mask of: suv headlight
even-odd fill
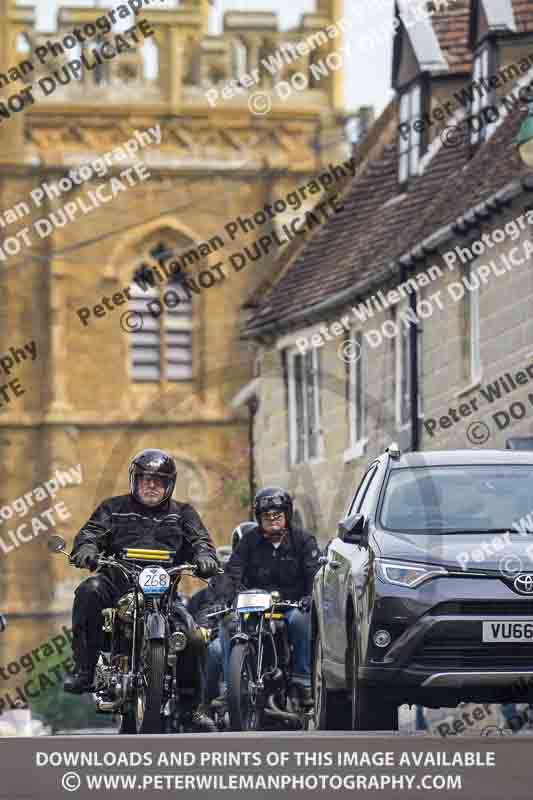
[[[379,577],[387,583],[403,586],[407,588],[416,588],[424,582],[433,578],[448,574],[448,571],[443,567],[416,563],[388,560],[376,558],[376,567]]]

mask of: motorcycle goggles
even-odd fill
[[[283,511],[266,511],[261,513],[261,520],[269,522],[276,522],[281,520],[286,513]]]
[[[259,498],[257,501],[257,513],[263,514],[268,511],[278,509],[282,510],[287,508],[287,503],[286,498],[281,495],[270,495],[270,496]]]

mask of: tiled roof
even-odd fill
[[[473,207],[527,171],[521,161],[511,140],[516,134],[523,116],[517,107],[504,121],[489,141],[483,145],[470,161],[467,140],[455,149],[442,147],[435,155],[423,174],[410,182],[408,191],[400,197],[397,192],[397,158],[396,145],[386,145],[381,161],[370,164],[363,174],[354,181],[345,197],[344,209],[322,227],[297,256],[294,262],[249,320],[247,328],[248,335],[261,326],[271,325],[281,330],[291,327],[290,316],[296,311],[312,313],[315,306],[335,293],[352,288],[355,300],[391,277],[399,258],[438,229],[452,223]]]
[[[432,15],[432,25],[441,48],[448,63],[450,73],[462,73],[471,71],[472,56],[468,46],[470,12],[471,0],[450,0],[450,4],[446,10],[439,11],[438,7]]]
[[[427,165],[424,173],[410,181],[408,191],[399,197],[397,178],[398,163],[397,144],[383,146],[380,160],[369,163],[344,194],[344,209],[315,233],[302,249],[295,254],[291,263],[248,321],[247,334],[265,328],[284,330],[301,323],[290,319],[297,310],[301,315],[318,315],[323,301],[335,302],[334,296],[345,291],[355,300],[392,278],[401,257],[437,230],[451,224],[475,206],[527,171],[511,141],[517,132],[522,116],[517,106],[499,126],[494,135],[470,158],[468,140],[454,148],[441,147]],[[433,25],[440,44],[453,72],[471,69],[471,56],[468,50],[468,27],[470,11],[474,9],[475,0],[455,0],[446,11],[434,13]],[[513,0],[513,9],[518,31],[533,31],[533,0]]]
[[[529,0],[513,0],[512,2],[516,25],[516,32],[519,33],[529,32],[533,30],[533,3]]]

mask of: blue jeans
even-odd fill
[[[308,687],[311,687],[311,614],[303,612],[296,608],[292,608],[285,612],[285,617],[287,624],[289,641],[292,651],[292,684]],[[224,680],[228,685],[229,663],[231,646],[230,641],[236,630],[236,615],[232,614],[224,619],[220,625],[219,634],[221,645],[224,674]]]
[[[207,703],[209,703],[219,695],[219,686],[223,671],[223,665],[222,644],[219,636],[208,643],[207,662]]]

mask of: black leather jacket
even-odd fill
[[[244,535],[225,567],[226,587],[227,594],[235,594],[239,589],[239,585],[249,589],[258,588],[272,591],[277,589],[285,600],[297,601],[307,595],[311,595],[314,577],[319,568],[319,548],[314,536],[304,530],[292,527],[286,538],[277,549],[264,537],[259,527],[250,531]]]
[[[176,564],[192,561],[198,555],[209,555],[217,559],[215,547],[208,532],[194,508],[189,504],[170,500],[154,509],[139,503],[130,494],[107,499],[99,506],[75,537],[71,555],[75,554],[81,546],[89,543],[95,545],[102,555],[118,555],[123,547],[143,547],[153,549],[176,550]]]

